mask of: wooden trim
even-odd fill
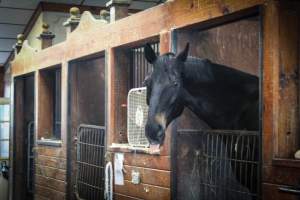
[[[185,0],[183,1],[174,1],[159,5],[154,8],[146,10],[104,26],[94,27],[83,33],[76,33],[77,36],[85,35],[85,37],[80,39],[81,40],[68,39],[64,42],[53,46],[44,50],[40,51],[33,62],[24,62],[15,65],[36,66],[33,68],[45,68],[62,62],[76,59],[85,56],[100,52],[113,47],[120,47],[124,45],[151,38],[159,34],[163,30],[168,31],[177,28],[177,29],[197,23],[204,22],[211,19],[224,16],[224,14],[220,8],[218,3],[204,4],[200,7],[191,8],[190,1]],[[246,0],[242,2],[236,0],[232,0],[226,4],[230,13],[232,13],[259,5],[263,4],[265,0]],[[15,66],[12,71],[13,75],[25,73],[28,69],[20,70],[20,68]],[[173,17],[165,17],[167,16],[175,16]],[[85,44],[83,49],[82,44]]]
[[[290,159],[274,158],[272,160],[272,164],[275,166],[287,167],[296,168],[300,168],[300,160]]]
[[[139,198],[147,200],[160,199],[166,200],[170,199],[170,189],[165,188],[151,185],[145,184],[140,184],[136,185],[130,182],[125,180],[124,182],[124,186],[114,185],[115,192],[122,194],[125,194],[129,196],[136,196],[136,198]]]

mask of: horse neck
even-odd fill
[[[224,90],[230,94],[234,95],[241,102],[249,101],[249,94],[252,93],[251,89],[245,89],[245,85],[249,83],[251,84],[255,83],[255,78],[252,76],[236,70],[234,70],[224,66],[215,64],[207,60],[198,59],[191,62],[187,62],[185,68],[184,72],[186,75],[183,80],[183,88],[182,97],[185,105],[200,118],[206,122],[211,128],[232,128],[232,124],[238,119],[238,113],[241,112],[242,106],[233,105],[230,101],[219,103],[212,102],[211,99],[226,99],[223,93],[214,92],[215,87],[224,87]],[[229,117],[224,109],[227,106],[232,106],[231,111],[235,111],[236,115]],[[223,116],[226,116],[227,121],[220,115],[222,117],[216,117],[214,113],[223,113]],[[242,90],[246,94],[244,95],[239,94]],[[235,87],[231,87],[232,83]],[[212,68],[216,69],[218,70],[212,70]]]

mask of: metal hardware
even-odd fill
[[[295,186],[281,186],[283,187],[279,187],[278,190],[281,192],[289,193],[295,195],[300,196],[300,187],[298,186],[299,187]]]
[[[104,176],[105,154],[105,127],[90,125],[83,125],[83,124],[79,126],[77,135],[78,139],[77,144],[77,152],[76,171],[75,194],[78,198],[76,199],[85,200],[104,199]]]

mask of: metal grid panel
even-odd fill
[[[128,139],[129,145],[133,146],[142,147],[148,147],[149,143],[145,135],[145,127],[147,119],[148,111],[148,107],[146,103],[146,88],[144,87],[142,88],[136,88],[129,91],[128,98],[127,126],[128,130]]]
[[[186,143],[180,147],[186,147],[187,143],[192,145],[188,147],[191,154],[189,172],[191,177],[188,178],[190,183],[196,182],[199,184],[193,184],[192,186],[198,199],[209,200],[237,200],[241,199],[250,200],[254,200],[259,199],[260,187],[260,153],[259,132],[249,131],[220,131],[214,130],[198,131],[180,130],[177,141],[179,143]]]
[[[27,155],[27,190],[28,192],[33,194],[34,192],[34,177],[35,169],[34,156],[34,152],[33,150],[35,141],[34,134],[34,122],[32,121],[28,123],[27,130]]]
[[[145,57],[144,52],[144,47],[138,47],[132,49],[132,75],[131,73],[132,79],[131,88],[138,88],[143,87],[143,81],[144,81],[146,76],[152,71],[152,65],[148,63]],[[151,46],[157,55],[159,55],[159,42],[155,42],[157,43],[152,43]]]
[[[87,200],[104,199],[104,171],[105,139],[105,129],[104,127],[89,125],[80,125],[78,129],[77,154],[77,159],[76,164],[77,170],[76,183],[75,187],[76,195],[78,199]]]

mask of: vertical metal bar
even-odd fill
[[[133,79],[133,85],[134,89],[136,87],[137,73],[137,50],[135,49],[133,49],[133,61],[134,59],[133,66],[133,74],[134,72]]]
[[[246,153],[247,157],[246,160],[249,161],[250,161],[249,152],[250,144],[249,139],[250,141],[250,136],[247,136],[247,142]],[[248,180],[248,167],[249,163],[247,163],[245,167],[246,176],[245,177],[245,184],[248,188],[249,187]]]
[[[228,158],[229,154],[228,156],[228,139],[229,141],[227,134],[225,137],[226,141],[225,139],[225,151],[224,158],[225,162],[224,171],[224,176],[226,176],[226,180],[227,180],[227,176],[228,176],[227,172],[228,162],[230,162],[230,160]],[[224,187],[223,185],[225,194],[225,200],[226,198],[227,200],[228,194],[227,190],[225,188],[227,184],[225,180],[224,185]],[[226,193],[225,191],[226,190]]]
[[[147,63],[145,62],[147,62],[145,58],[143,48],[142,47],[140,48],[141,52],[141,57],[142,61],[141,72],[141,77],[140,88],[142,85],[143,80],[144,82],[145,76],[145,72]]]
[[[242,137],[242,142],[241,146],[242,144],[240,151],[241,151],[240,154],[240,159],[239,163],[240,167],[240,176],[239,174],[240,179],[239,182],[242,183],[243,183],[243,176],[247,176],[246,175],[246,173],[243,175],[243,162],[241,161],[246,161],[243,155],[244,155],[244,136],[240,136]],[[237,149],[239,150],[238,146]]]
[[[253,162],[251,165],[251,177],[250,175],[251,179],[250,185],[250,189],[252,192],[254,188],[253,177],[254,169],[255,165],[254,167],[255,163],[255,158],[254,160],[255,156],[255,150],[254,150],[256,147],[256,139],[257,138],[253,137],[253,143],[251,159]]]

